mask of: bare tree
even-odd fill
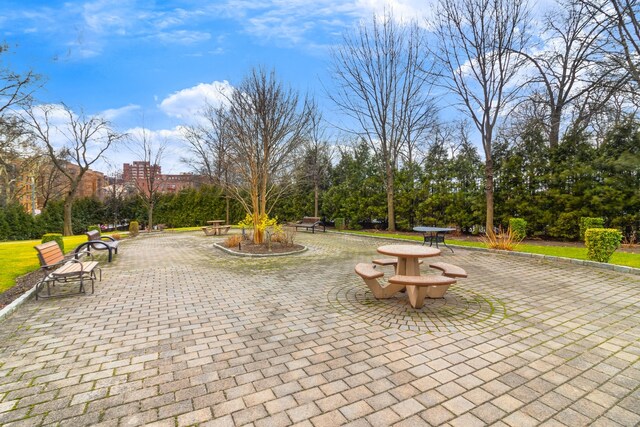
[[[15,113],[15,109],[28,106],[32,99],[32,94],[39,86],[40,77],[31,71],[22,74],[18,73],[7,67],[3,66],[2,58],[10,52],[7,44],[0,44],[0,196],[0,205],[16,200],[22,191],[33,186],[33,182],[28,184],[21,177],[26,174],[31,175],[33,180],[35,172],[35,164],[40,154],[34,150],[33,142],[25,131],[23,125]]]
[[[313,216],[319,217],[319,202],[320,190],[322,186],[328,179],[328,172],[330,168],[332,155],[328,141],[325,136],[325,129],[323,123],[322,115],[319,111],[317,105],[314,104],[310,110],[310,121],[309,134],[305,141],[304,148],[305,148],[304,165],[303,169],[305,174],[305,179],[312,185],[314,196],[314,212]]]
[[[608,52],[614,63],[626,69],[636,84],[640,86],[640,0],[577,0],[587,7],[591,13],[593,21],[600,27],[605,29],[612,39]]]
[[[515,99],[518,87],[516,77],[522,63],[517,53],[523,51],[527,41],[528,12],[524,0],[440,0],[434,19],[435,34],[438,44],[435,54],[444,70],[443,83],[461,100],[461,110],[469,116],[481,135],[485,158],[486,228],[487,233],[493,233],[494,203],[494,183],[493,144],[495,129],[499,119],[505,114],[506,107]]]
[[[619,67],[611,67],[604,63],[603,50],[606,40],[604,27],[593,25],[593,15],[583,3],[572,0],[561,1],[562,8],[556,8],[545,16],[545,42],[549,48],[537,55],[521,52],[534,66],[538,75],[532,79],[532,83],[541,85],[543,97],[531,97],[531,102],[542,101],[548,114],[544,122],[548,131],[550,148],[557,148],[560,137],[560,131],[564,113],[567,107],[574,107],[573,126],[585,126],[594,114],[617,92],[625,81],[619,74]]]
[[[225,189],[226,209],[226,222],[229,223],[230,217],[230,196],[227,190],[230,179],[230,171],[228,155],[229,143],[225,140],[224,123],[224,108],[207,105],[201,114],[203,121],[199,124],[183,128],[183,137],[192,155],[187,159],[183,159],[184,162],[195,167],[196,172],[207,177],[211,183],[218,185]]]
[[[425,70],[429,69],[426,52],[426,40],[423,30],[414,22],[399,25],[390,12],[381,17],[374,16],[371,25],[361,24],[354,34],[345,34],[342,45],[332,51],[332,73],[338,89],[329,93],[329,97],[350,117],[356,120],[358,128],[349,130],[365,139],[383,163],[381,171],[386,187],[389,230],[395,230],[394,179],[401,153],[405,150],[411,162],[413,148],[431,124],[435,113],[429,92],[431,87],[430,80],[426,78]]]
[[[31,102],[33,93],[38,87],[40,77],[32,71],[29,71],[24,74],[20,74],[6,67],[0,67],[0,117],[4,117],[7,112],[17,107],[23,107],[27,105]],[[0,56],[8,53],[9,49],[8,44],[0,44]]]
[[[137,175],[132,178],[138,194],[143,204],[147,209],[147,231],[150,232],[153,228],[153,213],[165,184],[161,170],[161,164],[167,145],[165,141],[157,143],[151,137],[149,130],[143,126],[138,133],[131,136],[137,148],[133,150],[139,158],[143,160],[142,170],[137,169]]]
[[[62,104],[61,108],[51,105],[43,105],[26,110],[26,123],[34,138],[43,145],[50,160],[66,181],[66,189],[64,201],[64,217],[63,234],[67,236],[73,234],[72,225],[72,206],[82,180],[85,174],[95,162],[99,160],[112,145],[122,139],[124,135],[116,132],[112,129],[110,123],[104,119],[96,116],[88,117],[82,112],[77,116],[68,106]],[[57,124],[52,122],[58,112],[65,123]]]
[[[283,179],[291,169],[295,153],[300,146],[307,129],[309,113],[307,103],[301,107],[298,95],[291,89],[285,89],[276,77],[275,72],[267,73],[262,69],[254,69],[230,95],[224,114],[225,141],[229,142],[229,164],[233,166],[234,179],[227,184],[230,193],[254,219],[254,243],[263,243],[263,231],[257,227],[262,218],[267,215],[286,189]]]

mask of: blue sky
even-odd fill
[[[178,160],[186,153],[180,141],[179,126],[191,123],[195,113],[208,101],[213,102],[220,97],[218,89],[237,84],[254,67],[274,68],[284,83],[316,97],[326,118],[333,122],[340,121],[340,115],[326,98],[324,87],[330,88],[332,83],[328,71],[330,46],[340,42],[344,31],[355,27],[362,20],[370,22],[372,15],[390,8],[396,18],[417,18],[420,23],[430,13],[432,0],[221,0],[214,1],[184,0],[154,1],[150,0],[2,0],[0,11],[0,38],[10,46],[11,52],[0,57],[0,65],[19,71],[30,69],[43,76],[46,85],[36,93],[38,102],[45,104],[65,103],[75,111],[83,110],[88,115],[99,114],[109,119],[119,131],[134,134],[142,127],[150,129],[152,139],[169,141],[170,146],[162,162],[163,171],[176,173],[190,170]],[[131,149],[122,147],[109,155],[110,164],[120,167],[123,162],[139,159]],[[106,172],[115,167],[102,165],[95,168]],[[549,4],[552,0],[540,0],[534,5]]]
[[[426,2],[414,0],[387,2],[380,0],[315,1],[299,0],[227,0],[206,2],[191,0],[152,1],[114,0],[70,1],[4,0],[0,15],[0,32],[12,51],[2,58],[4,64],[17,71],[31,69],[45,77],[45,87],[36,93],[40,103],[65,103],[74,110],[82,109],[88,114],[103,114],[122,132],[143,126],[153,131],[155,136],[174,141],[162,167],[175,172],[188,170],[176,160],[183,151],[177,142],[177,126],[188,122],[205,98],[216,97],[216,88],[237,84],[252,67],[274,68],[282,80],[296,89],[315,95],[331,116],[322,86],[330,84],[327,71],[329,46],[340,41],[342,32],[387,7],[392,7],[396,15],[421,15]],[[111,155],[116,163],[130,159],[134,155],[124,148]]]

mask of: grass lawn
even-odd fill
[[[14,286],[16,278],[27,273],[38,269],[40,265],[38,260],[37,253],[33,246],[40,244],[41,240],[24,241],[6,242],[0,243],[0,293]],[[67,252],[72,251],[77,245],[88,240],[85,234],[81,235],[64,237],[65,249]]]
[[[557,246],[536,245],[528,244],[521,244],[517,246],[516,251],[522,252],[585,260],[587,259],[587,250],[583,247]],[[640,254],[625,253],[617,251],[613,255],[610,262],[612,264],[631,267],[640,268]],[[354,232],[350,231],[350,233],[381,237],[387,237],[422,242],[424,238],[420,235],[409,235],[363,232]],[[447,243],[460,246],[477,247],[486,247],[482,242],[472,242],[447,238]]]

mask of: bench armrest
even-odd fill
[[[81,255],[82,256],[90,257],[93,262],[94,258],[94,254],[92,253],[87,249],[85,250],[77,251],[75,252],[73,261],[77,261]]]
[[[110,236],[100,236],[101,241],[102,239],[115,242],[116,240],[116,239]]]
[[[86,247],[88,248],[92,246],[98,245],[99,246],[104,246],[104,249],[110,250],[111,252],[112,248],[106,241],[98,240],[89,240],[91,241],[84,242],[77,246],[74,251],[74,258],[78,258],[80,252],[91,251],[88,249],[83,249],[81,248]]]

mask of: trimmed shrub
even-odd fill
[[[593,229],[597,228],[600,229],[604,228],[604,219],[600,217],[580,217],[580,240],[585,241],[585,233],[587,229]]]
[[[591,228],[585,231],[585,244],[587,248],[587,256],[589,260],[607,263],[615,251],[620,245],[622,238],[622,234],[618,229]]]
[[[335,218],[334,221],[335,229],[340,231],[345,229],[345,219],[343,218]]]
[[[98,225],[92,225],[88,226],[88,231],[99,231],[100,233],[101,229]]]
[[[513,239],[517,241],[522,241],[526,236],[527,221],[522,218],[509,218],[509,229],[511,230]]]
[[[51,241],[56,241],[58,244],[62,252],[64,253],[64,243],[62,234],[58,233],[48,233],[43,235],[41,243],[45,243]]]
[[[138,235],[139,233],[139,225],[138,221],[131,221],[129,224],[129,235],[132,237],[134,237]]]

